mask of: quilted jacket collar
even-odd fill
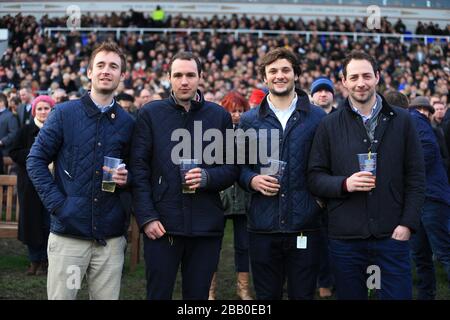
[[[302,111],[309,112],[311,108],[309,98],[305,91],[304,91],[300,89],[295,89],[298,98],[296,108],[297,111]],[[268,95],[266,95],[262,101],[260,107],[259,113],[261,117],[266,117],[271,112],[267,99]]]
[[[87,93],[81,97],[82,105],[88,117],[93,117],[99,114],[101,114],[101,112],[92,100],[88,93]],[[117,107],[118,105],[116,101],[114,101],[114,105],[105,112],[103,113],[109,118],[107,119],[114,120],[117,116]]]
[[[191,100],[191,106],[190,111],[196,111],[200,109],[203,106],[204,102],[204,98],[200,90],[197,90],[197,92],[193,100]],[[169,99],[172,104],[178,108],[182,108],[184,111],[184,107],[178,104],[178,103],[175,97],[174,96],[173,92],[171,92]]]

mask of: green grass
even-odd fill
[[[0,299],[26,299],[39,300],[46,299],[46,277],[42,276],[27,276],[24,274],[28,264],[26,247],[17,240],[13,239],[0,239]],[[237,299],[235,292],[235,285],[236,281],[234,267],[234,259],[232,237],[232,223],[228,221],[222,248],[220,264],[219,265],[217,284],[217,293],[216,295],[218,299],[229,300]],[[132,299],[137,300],[145,299],[146,295],[145,290],[145,272],[143,258],[141,249],[141,261],[135,272],[130,272],[129,267],[129,253],[127,253],[122,282],[121,295],[121,299],[128,300]],[[446,286],[446,276],[442,267],[438,263],[437,268],[437,299],[446,300],[450,300],[450,294]],[[181,299],[181,284],[180,277],[178,277],[175,287],[173,299]],[[82,286],[78,295],[78,299],[88,299],[88,289],[84,280]]]

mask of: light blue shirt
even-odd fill
[[[349,103],[353,111],[360,115],[363,121],[363,123],[366,123],[366,121],[372,118],[374,114],[378,111],[377,107],[381,108],[381,104],[378,104],[378,99],[376,99],[375,103],[371,110],[371,113],[367,116],[363,115],[357,108],[352,105],[351,100],[349,100]]]
[[[288,121],[290,117],[295,110],[298,99],[298,97],[296,93],[295,93],[294,97],[289,107],[288,108],[284,110],[276,108],[270,100],[270,93],[268,98],[269,99],[267,99],[269,107],[274,113],[283,127],[283,130],[285,130]]]
[[[92,98],[90,94],[90,93],[89,91],[89,95],[94,104],[98,107],[101,112],[103,113],[110,109],[114,104],[115,103],[115,99],[113,98],[111,103],[108,105],[102,106],[96,103]]]

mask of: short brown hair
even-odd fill
[[[259,65],[259,72],[262,78],[262,79],[266,79],[265,70],[266,66],[271,64],[277,60],[284,59],[288,60],[291,64],[295,75],[298,76],[301,74],[300,62],[297,56],[290,50],[282,47],[278,47],[270,51],[265,55],[263,56]]]
[[[200,61],[198,57],[193,54],[192,52],[182,51],[180,52],[179,52],[172,57],[169,64],[169,75],[171,75],[172,67],[173,62],[176,60],[185,60],[187,61],[194,60],[197,66],[198,75],[200,76],[200,75],[202,71],[202,66]]]
[[[93,63],[95,58],[98,53],[104,51],[109,52],[113,52],[120,56],[121,64],[121,73],[124,73],[126,70],[126,59],[124,54],[120,47],[115,43],[110,41],[107,41],[102,43],[94,49],[90,56],[88,67],[89,70],[92,70],[93,66]]]
[[[377,74],[379,70],[376,62],[374,58],[368,54],[360,50],[352,50],[349,55],[346,56],[343,62],[343,66],[342,70],[344,79],[346,79],[347,73],[347,67],[351,60],[365,60],[369,62],[372,66],[375,75]]]

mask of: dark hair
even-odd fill
[[[288,60],[291,64],[295,75],[297,76],[301,75],[300,62],[296,54],[295,54],[290,50],[282,47],[278,47],[270,51],[265,55],[263,56],[259,65],[259,72],[262,78],[262,79],[266,79],[265,70],[266,66],[271,64],[277,60],[284,59]]]
[[[0,94],[0,101],[1,99],[4,103],[6,108],[8,108],[8,100],[5,94],[1,93]]]
[[[126,70],[126,59],[124,54],[120,47],[115,43],[113,42],[108,41],[102,43],[97,47],[94,50],[91,54],[89,61],[88,68],[91,71],[93,67],[93,63],[95,58],[98,53],[103,51],[108,52],[113,52],[119,55],[121,62],[121,73],[124,73]]]
[[[126,93],[121,93],[117,95],[115,99],[117,100],[115,101],[125,101],[134,102],[134,97]]]
[[[249,110],[249,104],[247,100],[239,93],[235,91],[230,91],[232,92],[227,93],[223,99],[222,98],[221,104],[228,112],[232,112],[235,108],[241,106],[245,112]]]
[[[198,75],[200,76],[200,75],[202,71],[202,66],[200,61],[197,56],[195,56],[192,52],[182,51],[183,52],[179,52],[172,57],[169,64],[169,75],[171,75],[172,69],[172,65],[175,60],[184,60],[189,61],[194,60],[197,66]]]
[[[409,103],[407,96],[397,91],[393,90],[389,90],[384,93],[384,97],[389,104],[392,105],[401,107],[405,109],[408,109]]]
[[[379,70],[378,66],[374,58],[368,54],[360,50],[352,50],[349,55],[346,56],[343,62],[343,66],[342,70],[344,79],[346,79],[347,73],[347,67],[351,60],[365,60],[369,62],[372,66],[375,76]]]

